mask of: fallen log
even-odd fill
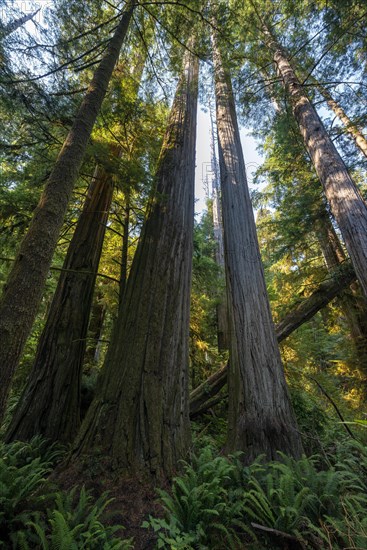
[[[278,342],[281,342],[303,324],[309,320],[347,287],[357,279],[353,268],[350,262],[344,262],[334,273],[331,279],[322,282],[312,294],[293,309],[276,325],[276,331]],[[210,405],[209,400],[219,393],[227,382],[228,363],[210,376],[201,384],[190,393],[190,417],[193,418],[206,411]]]
[[[345,262],[334,272],[332,278],[322,282],[312,294],[293,309],[276,325],[276,331],[278,342],[282,341],[303,324],[309,320],[320,310],[324,307],[347,287],[357,279],[353,268],[350,262]]]
[[[251,521],[251,525],[254,529],[262,531],[271,536],[273,536],[279,540],[279,538],[287,540],[291,542],[291,546],[286,545],[286,548],[291,548],[295,550],[301,549],[302,550],[306,550],[305,543],[299,538],[282,531],[255,523]]]
[[[194,412],[191,412],[191,407],[190,409],[190,416],[191,420],[193,420],[203,414],[209,411],[215,406],[221,402],[228,398],[228,392],[224,393],[223,393],[218,396],[211,398],[207,400],[200,406],[196,406]],[[214,416],[214,411],[213,414]],[[191,406],[191,402],[190,405]]]

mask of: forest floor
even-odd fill
[[[84,487],[91,492],[97,500],[106,491],[111,501],[106,510],[106,518],[105,523],[111,525],[123,525],[124,529],[115,533],[123,539],[133,539],[133,550],[150,550],[156,548],[157,537],[152,529],[142,528],[143,521],[149,520],[149,516],[163,517],[163,509],[159,502],[156,488],[149,482],[135,478],[125,478],[106,468],[102,468],[100,463],[94,467],[84,468],[80,465],[70,464],[65,468],[58,468],[52,477],[62,491],[70,491],[74,486]],[[168,484],[164,487],[160,482],[159,487],[163,489],[169,489]]]

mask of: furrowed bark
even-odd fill
[[[320,284],[318,288],[306,299],[290,312],[276,326],[276,334],[279,343],[289,336],[289,335],[303,324],[309,320],[321,309],[337,296],[352,283],[357,280],[353,267],[349,262],[344,262],[346,263],[337,270],[331,279]],[[227,364],[209,377],[201,384],[190,393],[190,416],[195,417],[200,409],[204,409],[205,403],[219,392],[224,387],[227,382],[228,370]]]
[[[337,222],[357,276],[364,292],[367,297],[367,207],[360,194],[336,148],[326,131],[320,118],[303,89],[301,84],[284,51],[265,24],[263,29],[267,45],[273,53],[273,58],[291,100],[294,114],[306,147],[323,187],[332,212]]]
[[[98,363],[100,352],[100,341],[106,313],[106,306],[102,303],[103,295],[99,289],[96,289],[94,295],[89,324],[88,331],[87,349],[86,350],[84,363],[90,366]]]
[[[41,300],[45,283],[71,194],[83,159],[94,124],[107,91],[108,85],[129,25],[135,4],[132,0],[124,13],[97,69],[52,171],[35,212],[28,231],[22,242],[19,253],[11,271],[0,302],[0,364],[1,372],[0,395],[0,419],[4,413],[7,397],[14,371],[19,361],[26,339],[29,334]]]
[[[218,266],[222,269],[224,274],[225,269],[224,252],[224,242],[220,192],[220,180],[219,167],[216,154],[214,133],[215,127],[211,109],[210,108],[211,128],[212,141],[211,144],[211,167],[213,175],[212,188],[213,204],[212,202],[213,218],[213,226],[214,238],[216,243],[215,254],[215,259]],[[220,301],[217,306],[217,328],[218,350],[220,351],[228,350],[229,346],[229,331],[228,312],[227,297],[225,292],[220,297]]]
[[[102,382],[81,429],[74,448],[74,457],[98,449],[112,460],[113,465],[120,470],[151,477],[170,476],[187,451],[190,441],[188,394],[188,348],[194,202],[195,149],[198,87],[198,59],[189,51],[185,51],[183,71],[179,81],[158,165],[155,187],[125,290],[102,375]],[[192,52],[194,45],[191,39],[189,45]]]
[[[66,271],[61,273],[45,326],[38,345],[35,361],[24,391],[19,401],[6,435],[6,440],[29,440],[36,435],[41,435],[49,440],[70,443],[75,437],[80,426],[80,388],[88,325],[95,283],[113,192],[112,177],[101,168],[97,166],[88,194],[65,259],[63,267]]]
[[[128,191],[125,198],[125,209],[123,227],[122,249],[121,260],[120,280],[119,297],[119,303],[121,303],[123,298],[124,293],[126,286],[128,275],[128,263],[129,241],[130,215],[130,192]]]
[[[260,454],[265,454],[268,459],[276,459],[278,450],[298,458],[302,453],[302,445],[289,397],[269,305],[257,237],[254,217],[247,182],[230,76],[224,65],[217,37],[214,32],[213,40],[218,137],[221,178],[226,274],[231,323],[229,390],[229,414],[227,448],[230,452],[240,450],[244,451],[244,461],[251,462]]]

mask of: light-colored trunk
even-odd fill
[[[263,29],[268,46],[273,53],[273,58],[292,102],[294,116],[297,122],[307,150],[323,187],[332,212],[338,224],[356,273],[365,294],[367,295],[367,207],[333,143],[326,131],[320,118],[304,91],[283,49],[272,35],[265,25]]]
[[[302,454],[302,445],[289,397],[268,300],[256,231],[255,222],[249,193],[230,77],[224,65],[215,34],[213,38],[218,135],[220,162],[227,288],[231,320],[229,391],[229,420],[227,446],[228,451],[244,450],[244,459],[249,463],[262,453],[269,459],[276,459],[278,450],[296,457]]]
[[[74,456],[99,448],[105,454],[110,457],[116,467],[130,473],[142,473],[149,477],[170,476],[187,451],[190,441],[188,393],[188,349],[194,203],[195,150],[198,86],[198,59],[187,50],[184,59],[183,71],[179,81],[158,165],[155,188],[149,204],[147,215],[127,283],[104,367],[101,385],[83,424],[75,446]],[[191,51],[194,41],[189,41]]]
[[[3,415],[10,386],[14,371],[19,361],[26,340],[29,334],[42,298],[45,283],[71,194],[85,153],[94,124],[107,91],[108,85],[131,20],[135,2],[130,2],[119,23],[102,60],[97,69],[52,171],[35,212],[28,231],[22,242],[19,253],[11,271],[0,302],[0,366],[1,370],[0,391],[0,419]]]
[[[337,101],[335,100],[327,89],[315,80],[313,80],[317,89],[327,102],[328,105],[334,113],[339,119],[342,123],[345,128],[348,135],[351,136],[362,153],[363,155],[367,157],[367,139],[363,134],[358,128],[356,124],[354,124]]]

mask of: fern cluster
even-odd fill
[[[101,517],[105,515],[105,510],[110,501],[104,493],[96,502],[84,488],[79,491],[76,487],[68,493],[59,492],[48,478],[56,463],[64,454],[63,448],[50,444],[36,436],[28,443],[18,442],[0,446],[0,548],[27,550],[36,549],[49,550],[53,549],[64,550],[104,550],[117,549],[126,550],[131,548],[131,541],[115,536],[116,532],[123,529],[120,525],[112,527],[104,524]]]
[[[34,520],[26,523],[31,532],[18,534],[19,546],[24,550],[30,550],[35,547],[44,550],[101,550],[127,550],[132,547],[130,541],[115,537],[116,531],[120,530],[122,526],[107,526],[101,522],[101,517],[110,501],[105,493],[95,502],[90,494],[83,487],[79,494],[76,487],[67,494],[59,492],[55,497],[55,508],[47,511],[46,517],[39,513],[36,514]]]
[[[176,550],[190,548],[223,548],[227,546],[234,547],[239,541],[238,532],[248,529],[241,521],[241,511],[242,505],[238,495],[237,483],[234,482],[238,473],[235,465],[223,457],[214,457],[212,448],[208,446],[202,450],[198,456],[193,456],[191,464],[184,462],[184,474],[174,479],[171,495],[165,491],[158,491],[166,513],[165,519],[155,518],[150,517],[148,522],[143,523],[144,527],[152,527],[158,536],[157,548],[175,548]]]
[[[165,519],[151,518],[144,526],[153,528],[158,536],[158,548],[192,549],[241,548],[244,542],[257,549],[282,547],[288,536],[299,542],[300,547],[333,550],[348,548],[358,549],[367,548],[367,497],[366,493],[367,451],[363,445],[352,442],[340,446],[328,468],[320,457],[303,458],[297,461],[279,453],[279,460],[267,463],[261,457],[249,467],[243,467],[240,455],[229,458],[215,457],[210,447],[204,448],[191,464],[185,464],[183,475],[174,480],[171,493],[159,492],[165,512]]]
[[[341,517],[343,508],[340,495],[353,493],[358,494],[363,490],[358,477],[352,472],[345,468],[330,467],[326,470],[320,469],[320,461],[317,457],[303,458],[297,461],[280,453],[279,461],[262,464],[260,460],[255,462],[248,470],[249,477],[244,492],[244,509],[245,513],[252,523],[258,524],[292,535],[304,544],[308,543],[318,549],[320,534],[318,527],[324,524],[326,518],[334,518]]]
[[[45,481],[51,471],[54,463],[60,455],[61,450],[53,445],[47,446],[41,438],[35,437],[28,443],[18,442],[1,446],[0,463],[0,547],[6,547],[11,544],[16,545],[17,534],[30,520],[34,511],[43,507],[53,494],[51,484]]]

